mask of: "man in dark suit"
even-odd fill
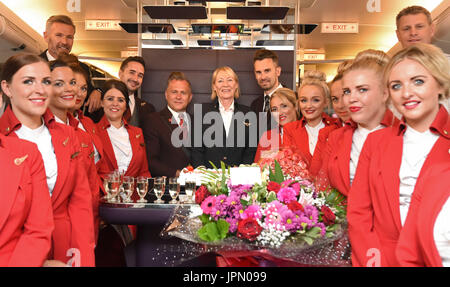
[[[179,72],[172,72],[168,79],[165,96],[168,106],[159,112],[153,113],[145,116],[143,120],[143,132],[146,143],[148,161],[150,174],[155,177],[160,176],[174,177],[179,175],[182,169],[190,164],[190,153],[189,148],[182,144],[189,141],[189,135],[191,128],[191,123],[190,116],[186,113],[186,109],[192,99],[192,92],[190,83],[183,73]]]
[[[278,62],[278,57],[275,52],[266,49],[257,50],[253,59],[255,77],[259,86],[264,90],[264,94],[254,100],[251,104],[251,109],[258,114],[264,111],[267,122],[265,129],[259,130],[261,134],[272,127],[275,127],[276,123],[270,121],[272,120],[270,112],[270,99],[272,95],[277,89],[282,87],[278,79],[281,73],[281,67]]]
[[[125,115],[125,119],[127,120],[129,124],[142,128],[142,119],[148,114],[155,112],[155,109],[153,105],[141,99],[137,96],[137,92],[142,85],[145,71],[145,61],[142,57],[136,56],[125,58],[120,67],[119,74],[120,80],[126,84],[129,93],[130,105],[128,111],[130,112]]]
[[[46,29],[44,33],[44,39],[48,45],[48,49],[39,55],[39,56],[48,61],[52,61],[58,58],[61,53],[70,54],[73,45],[76,28],[71,18],[65,15],[53,15],[46,21]],[[85,114],[89,116],[93,113],[101,108],[101,95],[100,91],[96,90],[92,84],[89,66],[79,61],[80,66],[85,70],[88,76],[88,96],[84,105],[87,107]]]

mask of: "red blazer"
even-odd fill
[[[87,133],[91,136],[94,145],[98,152],[100,156],[100,158],[103,158],[104,154],[103,145],[102,141],[98,135],[97,127],[95,123],[88,117],[83,115],[83,114],[79,109],[77,112],[78,115],[78,119],[82,124]],[[99,162],[97,162],[97,170],[99,167]]]
[[[442,259],[436,247],[433,235],[435,222],[443,206],[450,197],[450,154],[447,154],[447,163],[434,166],[427,170],[423,175],[423,181],[417,182],[407,217],[398,241],[396,252],[397,260],[401,266],[414,267],[442,267]]]
[[[148,169],[147,158],[145,144],[143,134],[141,129],[137,127],[129,125],[123,119],[126,130],[127,129],[133,153],[131,161],[125,174],[125,176],[130,176],[135,177],[142,176],[151,177],[150,173]],[[117,162],[111,142],[108,133],[106,129],[111,125],[104,115],[97,125],[98,135],[102,141],[104,150],[104,157],[99,163],[99,173],[102,178],[107,174],[112,172],[118,168]]]
[[[399,172],[402,158],[403,136],[406,127],[405,123],[377,131],[369,135],[361,152],[355,178],[349,193],[347,216],[349,227],[349,236],[352,248],[352,265],[357,266],[366,266],[374,260],[370,255],[375,250],[379,251],[382,266],[399,266],[395,256],[395,249],[402,228],[399,207]],[[448,114],[444,107],[441,107],[437,116],[430,127],[431,132],[438,134],[439,138],[428,155],[424,163],[417,181],[418,183],[423,179],[423,175],[431,166],[439,164],[448,164],[448,159],[450,144],[450,122]]]
[[[65,263],[72,259],[71,255],[67,256],[67,252],[74,254],[80,254],[80,266],[95,266],[94,249],[94,234],[91,192],[82,160],[79,143],[74,130],[70,127],[56,122],[51,112],[47,110],[43,117],[46,125],[51,135],[53,145],[57,160],[58,172],[57,180],[51,197],[52,203],[55,229],[53,233],[51,259],[59,260]],[[0,132],[8,136],[12,136],[17,137],[14,131],[20,128],[21,124],[15,116],[10,107],[8,107],[3,115],[0,119]],[[78,250],[74,252],[74,247]]]
[[[258,143],[257,151],[256,152],[254,162],[256,163],[260,160],[261,156],[261,152],[266,151],[277,149],[279,149],[282,144],[282,138],[279,129],[273,129],[265,132],[261,137]],[[271,140],[278,136],[278,142],[274,141]]]
[[[92,192],[92,204],[94,220],[94,234],[97,243],[98,233],[98,229],[100,224],[99,213],[100,190],[102,186],[102,182],[98,174],[94,159],[94,148],[92,136],[78,127],[79,122],[72,114],[68,113],[69,125],[74,128],[76,134],[80,143],[81,148],[81,152],[83,156],[83,160],[82,160],[88,179],[90,189]]]
[[[46,177],[42,158],[36,145],[27,141],[14,138],[8,138],[0,134],[0,181],[3,185],[0,189],[0,266],[24,266],[37,267],[42,266],[47,257],[51,247],[51,236],[54,228],[51,201],[46,181]]]
[[[344,195],[347,196],[350,189],[350,176],[349,172],[350,166],[350,158],[353,134],[357,127],[356,123],[351,120],[346,123],[344,127],[334,130],[330,133],[326,144],[319,145],[319,148],[324,147],[323,151],[317,151],[322,153],[322,165],[321,169],[327,177],[331,186],[335,188]],[[393,125],[399,123],[399,119],[395,118],[391,111],[387,109],[381,123],[383,126],[388,127]]]
[[[286,124],[283,128],[283,146],[294,146],[298,148],[304,156],[306,161],[309,163],[309,170],[313,176],[317,175],[321,167],[322,163],[322,158],[321,151],[324,148],[320,146],[325,144],[327,139],[330,132],[341,127],[337,119],[332,118],[325,113],[324,112],[322,116],[325,127],[320,130],[316,147],[314,151],[314,155],[311,155],[309,148],[309,142],[307,130],[305,129],[306,121],[304,118],[300,120]]]

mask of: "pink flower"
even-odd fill
[[[296,200],[296,191],[291,187],[283,187],[285,188],[281,188],[277,195],[278,200],[286,204],[294,200]]]
[[[245,219],[249,218],[260,219],[262,218],[262,212],[260,206],[255,204],[253,204],[249,206],[240,214],[241,219]]]
[[[204,213],[210,215],[211,215],[213,209],[215,205],[216,197],[214,196],[209,196],[201,203],[201,207]]]

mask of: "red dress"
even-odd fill
[[[82,161],[81,150],[75,131],[70,127],[56,122],[52,113],[48,110],[43,116],[44,122],[50,133],[57,161],[58,174],[51,198],[52,202],[54,222],[55,227],[52,239],[52,249],[49,258],[61,261],[65,263],[72,259],[77,263],[79,262],[81,266],[95,266],[94,250],[95,244],[92,205],[92,195]],[[12,111],[8,106],[0,120],[0,132],[7,136],[17,137],[15,132],[22,126]]]
[[[423,176],[424,180],[417,182],[407,217],[398,241],[396,254],[399,264],[406,267],[442,267],[442,259],[436,247],[434,237],[434,228],[436,220],[443,206],[450,197],[450,154],[448,154],[446,163],[431,167]]]
[[[145,144],[143,134],[141,129],[137,127],[129,125],[123,119],[126,130],[127,129],[132,149],[132,158],[127,170],[124,175],[134,177],[142,176],[149,177],[151,176],[148,169],[148,165]],[[97,125],[98,135],[102,141],[104,152],[104,157],[99,163],[99,173],[101,177],[118,169],[118,167],[112,144],[108,134],[107,129],[111,125],[104,115]]]
[[[22,266],[37,267],[42,266],[47,257],[51,247],[51,237],[54,227],[51,200],[47,184],[43,161],[40,153],[36,145],[27,141],[11,137],[6,137],[0,134],[0,181],[2,185],[0,191],[0,266]]]
[[[319,145],[319,152],[322,152],[322,165],[321,169],[327,177],[331,186],[335,188],[344,195],[347,196],[350,189],[350,158],[353,136],[353,134],[357,127],[357,124],[351,120],[349,120],[344,127],[333,131],[330,133],[326,144]],[[395,118],[390,110],[386,110],[385,114],[380,124],[386,127],[388,127],[399,123],[399,119]],[[320,147],[324,147],[323,151],[320,151]]]
[[[307,121],[303,118],[303,119],[286,124],[283,128],[283,146],[287,147],[292,146],[298,148],[306,160],[309,164],[309,170],[313,176],[317,175],[322,165],[322,152],[323,148],[322,145],[325,145],[326,141],[330,132],[341,127],[337,119],[333,118],[324,113],[322,115],[322,120],[325,125],[325,127],[319,130],[318,140],[313,155],[311,155],[309,148],[309,140],[308,133],[305,126]]]
[[[361,152],[355,177],[349,193],[347,216],[349,227],[349,236],[352,248],[352,265],[357,266],[367,266],[378,261],[380,266],[399,266],[395,254],[395,250],[402,228],[399,204],[399,187],[400,183],[399,174],[402,159],[403,137],[406,126],[403,122],[399,124],[371,133],[368,137]],[[435,119],[430,127],[431,132],[440,135],[427,157],[420,172],[417,183],[422,181],[428,169],[435,165],[448,164],[448,160],[450,144],[450,122],[448,114],[444,107],[441,107]]]

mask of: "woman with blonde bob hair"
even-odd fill
[[[317,174],[321,166],[321,146],[325,144],[329,134],[331,131],[340,127],[337,119],[333,119],[324,112],[324,110],[328,104],[328,100],[330,95],[330,91],[326,81],[326,75],[320,71],[307,71],[298,91],[298,105],[303,117],[301,120],[295,121],[285,125],[284,128],[283,145],[289,147],[294,147],[298,149],[308,163],[309,170],[314,177]]]
[[[286,88],[278,88],[272,95],[270,102],[270,111],[272,116],[278,124],[277,128],[266,131],[261,137],[259,141],[255,157],[254,162],[258,162],[260,160],[261,156],[264,151],[278,150],[283,143],[283,126],[300,118],[300,113],[298,109],[297,96],[293,90]]]
[[[449,166],[450,124],[448,113],[439,103],[439,97],[448,96],[449,75],[450,65],[441,50],[431,45],[418,43],[397,53],[386,66],[384,78],[392,103],[402,115],[402,120],[399,124],[371,133],[368,137],[361,153],[356,175],[348,197],[348,211],[349,233],[353,253],[352,257],[355,265],[366,266],[375,261],[366,255],[376,248],[379,252],[379,266],[398,266],[409,261],[410,251],[419,252],[414,236],[405,236],[402,249],[397,250],[399,237],[404,232],[401,227],[415,224],[415,210],[411,199],[429,196],[443,197],[445,189],[429,190],[427,185],[424,190],[414,188],[432,176],[440,175],[439,169],[432,169],[436,166]],[[438,205],[436,200],[432,205],[421,206],[421,209],[426,209],[430,219],[427,231],[433,233],[436,245],[442,258],[448,258],[448,242],[444,235],[450,231],[445,215],[449,214],[449,203],[442,207],[446,201],[441,199]],[[434,226],[433,231],[429,226]],[[437,212],[442,208],[441,213]]]
[[[201,129],[201,133],[196,132],[202,136],[200,145],[194,140],[194,147],[191,152],[191,157],[192,163],[195,167],[202,166],[213,167],[211,163],[216,166],[220,166],[222,161],[229,166],[237,166],[241,164],[249,164],[253,163],[257,145],[257,120],[256,116],[252,117],[251,111],[249,107],[237,103],[235,99],[239,98],[240,93],[238,77],[231,67],[224,66],[216,69],[213,73],[211,87],[211,97],[213,103],[202,104],[202,113],[193,117],[201,116],[202,121]],[[197,134],[193,130],[192,134]]]

